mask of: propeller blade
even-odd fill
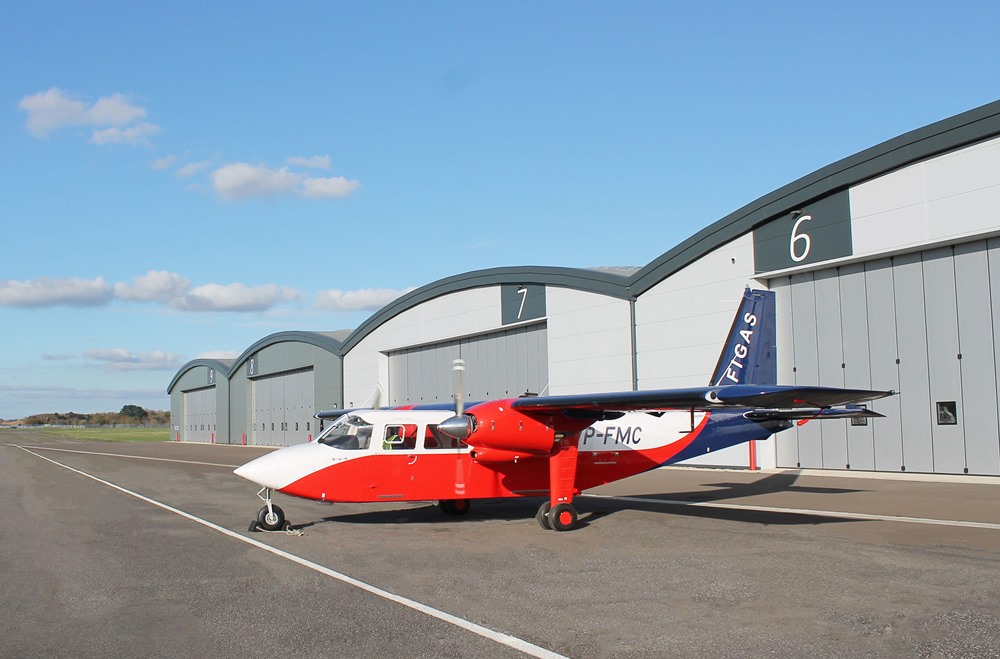
[[[465,362],[461,359],[456,359],[453,363],[453,379],[455,410],[455,416],[462,416],[464,413],[464,382]]]

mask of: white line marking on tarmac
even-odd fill
[[[424,604],[384,590],[290,553],[273,547],[220,526],[90,474],[48,458],[22,446],[12,445],[32,455],[128,495],[195,522],[230,537],[256,547],[387,600],[394,602],[498,643],[512,648],[531,656],[546,659],[568,659],[561,655],[513,636],[487,628]]]
[[[48,451],[56,451],[89,455],[105,456],[143,460],[158,461],[210,466],[229,468],[235,469],[241,465],[232,465],[186,460],[164,458],[100,452],[77,450],[61,448],[36,446],[17,446],[18,448]]]
[[[581,494],[580,497],[600,498],[620,501],[658,504],[677,506],[686,506],[775,513],[821,516],[845,519],[894,522],[1000,530],[1000,524],[996,523],[899,516],[809,509],[788,508],[711,502],[697,502],[636,497],[592,494]]]

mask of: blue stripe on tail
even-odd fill
[[[755,384],[760,385],[777,385],[775,317],[775,300],[773,291],[753,290],[747,287],[709,385]]]

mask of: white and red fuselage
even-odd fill
[[[315,441],[278,450],[240,467],[235,473],[262,486],[288,495],[321,501],[356,502],[475,499],[524,496],[545,496],[551,489],[550,455],[559,451],[576,451],[575,459],[559,461],[561,468],[573,470],[563,478],[570,497],[580,491],[743,441],[765,438],[774,431],[728,411],[705,412],[699,411],[629,412],[617,419],[605,421],[577,420],[569,438],[539,420],[510,408],[511,399],[480,403],[467,411],[479,419],[478,428],[467,445],[437,432],[437,425],[454,415],[454,411],[437,409],[398,409],[353,411],[334,422]]]

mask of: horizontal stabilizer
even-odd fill
[[[817,408],[787,409],[754,409],[744,414],[745,418],[755,421],[782,420],[823,419],[854,418],[884,418],[884,415],[869,409],[857,406],[848,406],[822,409]]]

